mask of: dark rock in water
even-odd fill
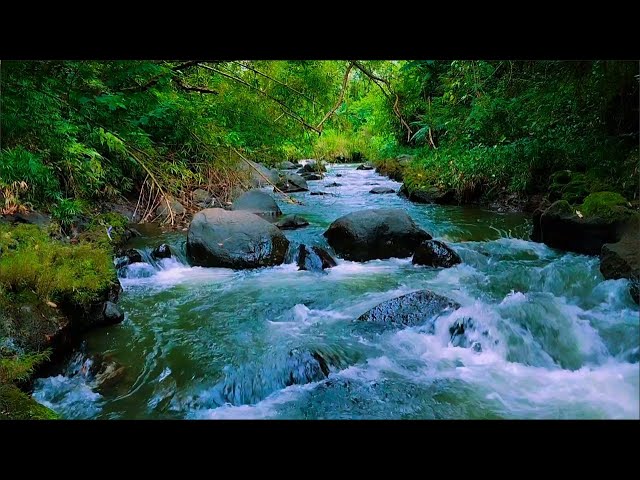
[[[332,193],[324,192],[320,191],[316,191],[314,192],[310,192],[310,195],[316,196],[317,195],[325,195],[334,196],[334,194]]]
[[[299,270],[319,271],[336,266],[336,262],[327,251],[314,245],[310,248],[303,244],[299,246],[299,251],[297,263]]]
[[[274,199],[268,194],[259,190],[251,190],[246,192],[233,202],[231,209],[235,211],[246,211],[264,217],[276,217],[282,214],[280,209]]]
[[[170,258],[172,255],[171,249],[169,245],[165,244],[162,244],[153,249],[153,250],[151,254],[152,258],[156,259],[157,260],[161,259]]]
[[[119,323],[123,321],[125,317],[124,313],[117,304],[110,301],[106,301],[104,305],[104,312],[103,310],[104,322],[105,324],[110,325]]]
[[[228,211],[217,208],[203,210],[195,215],[189,227],[187,237],[187,254],[192,265],[211,267],[219,267],[240,269],[279,265],[283,263],[289,242],[282,232],[275,226],[258,216],[245,211]]]
[[[626,278],[631,280],[630,294],[636,303],[640,303],[640,221],[638,216],[634,216],[621,230],[621,237],[619,241],[615,243],[607,243],[602,246],[600,257],[600,271],[605,279],[615,279]]]
[[[324,185],[326,189],[327,188],[338,187],[342,186],[342,184],[335,182],[331,182],[333,183],[326,184]]]
[[[305,172],[300,175],[306,180],[309,181],[313,181],[320,180],[325,177],[322,174]]]
[[[338,173],[334,176],[338,177],[342,177],[344,175],[340,173]]]
[[[624,216],[607,218],[587,216],[580,217],[576,212],[576,208],[572,207],[567,201],[561,200],[555,202],[540,215],[539,228],[541,241],[551,247],[563,250],[590,255],[595,255],[599,254],[604,244],[618,241],[620,234],[620,230],[629,218]]]
[[[277,222],[275,224],[278,228],[283,229],[295,229],[303,227],[309,225],[309,222],[304,218],[296,214],[291,215],[287,215],[283,217]]]
[[[308,186],[306,180],[302,176],[295,174],[291,173],[287,173],[279,179],[276,185],[278,189],[279,189],[286,193],[290,193],[302,191],[308,191]]]
[[[451,336],[450,343],[455,347],[469,348],[471,346],[465,332],[475,329],[475,326],[472,318],[465,318],[463,319],[459,319],[454,322],[449,329],[449,332]],[[481,352],[481,346],[480,349]]]
[[[395,190],[391,188],[385,187],[376,187],[372,189],[371,189],[369,193],[374,194],[390,194],[395,193]]]
[[[435,204],[451,204],[455,203],[455,192],[452,190],[442,190],[434,186],[424,189],[409,192],[405,184],[403,184],[397,195],[403,196],[416,203]]]
[[[417,247],[422,241],[431,239],[430,235],[418,227],[405,211],[401,209],[369,209],[351,213],[335,220],[323,234],[337,254],[348,260],[359,261],[365,261],[373,259],[384,259],[394,257],[402,258],[412,255]]]
[[[417,247],[411,263],[415,264],[436,267],[443,267],[447,268],[453,266],[462,262],[460,256],[450,247],[443,242],[436,240],[426,240]]]
[[[398,327],[423,325],[428,324],[430,333],[435,332],[435,319],[443,313],[458,309],[460,305],[452,300],[428,290],[421,290],[388,300],[378,305],[359,317],[356,321],[370,322]]]
[[[374,166],[369,164],[361,164],[355,169],[358,170],[373,170],[374,168]]]
[[[320,163],[315,160],[308,160],[306,164],[301,167],[300,173],[307,172],[313,172],[317,173],[322,172],[326,172],[326,169],[323,164]]]
[[[116,269],[119,269],[131,264],[143,262],[142,256],[138,250],[134,249],[129,249],[119,253],[118,257],[116,260]]]

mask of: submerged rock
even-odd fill
[[[401,209],[369,209],[351,213],[335,220],[323,234],[337,254],[348,260],[359,261],[365,261],[373,259],[384,259],[394,257],[402,258],[412,255],[417,247],[422,241],[431,239],[430,235],[418,227],[405,211]]]
[[[299,248],[297,263],[299,270],[317,271],[321,271],[328,268],[335,267],[337,263],[326,250],[316,246],[310,248],[303,244]]]
[[[323,195],[334,196],[334,194],[332,193],[320,191],[313,191],[315,192],[310,192],[310,195],[314,196],[319,195]]]
[[[375,188],[371,189],[369,193],[374,194],[390,194],[395,193],[395,190],[391,188],[387,187],[373,187]]]
[[[304,191],[308,191],[308,186],[306,180],[302,176],[295,174],[291,173],[287,173],[282,177],[280,178],[276,184],[277,188],[286,193],[290,193]]]
[[[156,260],[168,258],[171,258],[172,254],[170,246],[164,243],[154,248],[151,254],[152,258],[156,259]]]
[[[304,218],[296,214],[288,215],[283,217],[274,225],[283,230],[290,229],[294,229],[301,228],[305,226],[309,225],[309,222]]]
[[[326,187],[324,188],[328,188],[339,187],[343,185],[341,184],[336,182],[332,182],[328,184],[323,185]]]
[[[450,247],[443,242],[436,240],[426,240],[417,247],[413,257],[412,262],[414,264],[436,267],[442,267],[447,268],[453,266],[462,262],[460,256]]]
[[[429,324],[430,334],[435,330],[435,319],[443,313],[458,309],[460,306],[457,302],[428,290],[421,290],[388,300],[378,305],[356,319],[356,321],[369,322],[400,327],[405,327]]]
[[[217,208],[203,210],[195,215],[189,227],[187,237],[187,254],[192,265],[208,267],[219,267],[240,269],[279,265],[283,263],[289,242],[278,228],[260,217],[245,211],[228,211]]]
[[[281,215],[282,213],[274,199],[268,194],[259,190],[251,190],[246,192],[233,202],[231,209],[235,211],[245,211],[265,217],[276,217]]]

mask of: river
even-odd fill
[[[352,211],[380,207],[402,207],[425,231],[455,248],[464,263],[445,270],[411,265],[410,258],[353,262],[336,258],[339,265],[322,273],[298,271],[295,264],[246,271],[188,266],[184,255],[185,233],[136,240],[148,263],[130,265],[123,273],[120,304],[127,316],[123,324],[86,333],[81,347],[52,376],[36,380],[34,398],[67,418],[106,419],[255,419],[394,419],[639,418],[639,308],[631,301],[626,280],[602,280],[598,258],[563,252],[527,240],[531,223],[524,215],[495,213],[476,208],[414,204],[394,194],[374,195],[367,192],[376,185],[399,189],[400,184],[370,171],[357,171],[354,165],[334,165],[323,180],[309,182],[311,190],[329,192],[334,195],[312,196],[307,192],[291,194],[303,204],[295,205],[276,199],[284,213],[299,213],[309,220],[309,227],[284,233],[293,242],[328,246],[322,234],[333,220]],[[387,329],[353,324],[355,318],[382,301],[420,289],[429,289],[458,301],[462,307],[437,319],[434,332],[422,327]],[[99,388],[88,367],[98,353],[123,366],[117,383]],[[295,383],[290,379],[308,376],[314,350],[333,360],[328,378]],[[450,327],[466,318],[472,318],[476,328],[467,335],[480,348],[465,348],[452,344]],[[171,245],[176,257],[155,262],[149,256],[152,247],[164,241]],[[326,187],[336,181],[342,186]]]

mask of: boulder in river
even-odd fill
[[[395,190],[391,188],[387,187],[373,187],[375,188],[371,189],[369,193],[374,194],[390,194],[395,193]]]
[[[172,255],[170,246],[164,243],[154,248],[151,254],[152,257],[157,260],[161,259],[170,258]]]
[[[358,170],[373,170],[375,167],[373,165],[369,164],[361,164],[355,169]]]
[[[315,192],[310,192],[310,195],[315,196],[321,195],[322,196],[334,196],[334,194],[332,193],[320,191],[313,191]]]
[[[452,190],[443,190],[435,186],[431,186],[426,188],[409,191],[406,186],[404,183],[397,194],[403,196],[416,203],[433,204],[451,204],[455,203],[455,192]]]
[[[189,227],[187,237],[187,255],[192,265],[208,267],[219,267],[239,269],[279,265],[283,263],[289,242],[282,232],[275,226],[258,216],[245,211],[228,211],[218,208],[204,209],[195,215]]]
[[[308,181],[313,181],[320,180],[325,177],[321,174],[315,173],[306,172],[301,174],[301,175],[304,179]]]
[[[248,174],[250,183],[252,187],[257,188],[274,184],[278,181],[278,172],[274,169],[270,169],[263,165],[250,160],[248,161],[241,160],[237,167]]]
[[[142,256],[138,250],[134,249],[128,249],[124,251],[120,251],[116,260],[116,269],[119,269],[131,264],[143,262]]]
[[[123,312],[118,305],[110,301],[104,303],[103,317],[104,319],[103,324],[108,325],[116,324],[122,322],[125,316]]]
[[[560,200],[553,203],[539,216],[539,225],[534,227],[534,232],[540,234],[536,237],[550,247],[590,255],[598,255],[605,243],[614,243],[618,241],[625,225],[633,215],[633,211],[622,205],[614,205],[609,212],[604,208],[589,208],[593,203],[598,201],[600,194],[592,194],[587,197],[582,205],[573,208],[566,200]]]
[[[287,170],[299,168],[300,166],[299,164],[295,164],[289,161],[284,161],[279,164],[279,168]]]
[[[332,182],[328,184],[323,185],[325,186],[323,187],[328,188],[339,187],[343,185],[341,184],[336,182]]]
[[[290,193],[304,191],[308,191],[308,186],[306,180],[302,176],[295,174],[291,173],[287,173],[281,177],[276,184],[277,188],[286,193]]]
[[[231,209],[235,211],[246,211],[264,217],[276,217],[282,214],[280,209],[274,199],[268,194],[259,190],[251,190],[246,192],[233,202]]]
[[[309,222],[303,217],[296,214],[292,214],[282,217],[277,223],[276,221],[275,226],[283,230],[301,228],[309,225]]]
[[[333,222],[323,234],[337,254],[348,260],[359,261],[365,261],[373,259],[384,259],[394,257],[404,258],[412,255],[417,247],[422,241],[432,239],[431,235],[419,228],[403,209],[368,209],[354,212],[339,218]]]
[[[600,270],[605,279],[615,279],[626,278],[631,280],[630,294],[636,303],[640,303],[640,250],[639,246],[640,224],[640,220],[637,215],[624,226],[619,242],[603,244],[600,257],[601,261],[600,266]]]
[[[303,244],[300,245],[297,263],[299,270],[318,271],[337,266],[336,262],[327,251],[317,246],[313,246],[310,248]]]
[[[313,172],[317,173],[326,172],[326,169],[324,165],[316,160],[312,159],[309,159],[302,167],[299,172],[299,173],[308,172]]]
[[[443,242],[436,240],[426,240],[417,247],[412,260],[413,264],[435,267],[451,267],[462,262],[460,256],[450,247]]]
[[[391,299],[381,303],[357,318],[356,321],[367,322],[398,327],[407,327],[421,325],[428,325],[430,334],[435,331],[435,320],[443,313],[457,310],[460,306],[457,302],[428,290],[420,290]]]

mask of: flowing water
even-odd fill
[[[198,419],[238,418],[337,419],[628,418],[639,418],[639,316],[625,280],[603,281],[597,258],[557,251],[527,240],[531,225],[525,217],[470,208],[412,204],[399,196],[368,194],[375,184],[399,189],[400,184],[370,171],[357,171],[354,165],[332,166],[324,180],[308,182],[312,191],[322,190],[334,195],[310,196],[308,192],[292,194],[303,203],[297,206],[277,199],[284,213],[300,213],[311,222],[307,228],[284,232],[292,242],[328,247],[321,233],[339,216],[369,207],[403,207],[423,229],[454,247],[464,262],[448,270],[413,266],[408,258],[357,263],[338,259],[338,266],[321,273],[298,271],[295,264],[246,271],[188,266],[184,254],[185,234],[168,234],[160,238],[138,240],[147,263],[130,265],[120,273],[124,291],[119,302],[127,317],[122,324],[88,333],[80,350],[53,376],[37,380],[34,398],[68,418],[175,418]],[[420,289],[428,289],[458,301],[463,307],[436,318],[434,327],[385,328],[352,320],[382,301]],[[90,366],[101,354],[110,363],[114,381],[102,383]],[[151,247],[162,241],[169,242],[177,256],[157,262],[150,258]],[[464,336],[451,335],[463,321],[467,326]],[[341,187],[324,186],[337,181]],[[318,363],[318,351],[326,363]]]

